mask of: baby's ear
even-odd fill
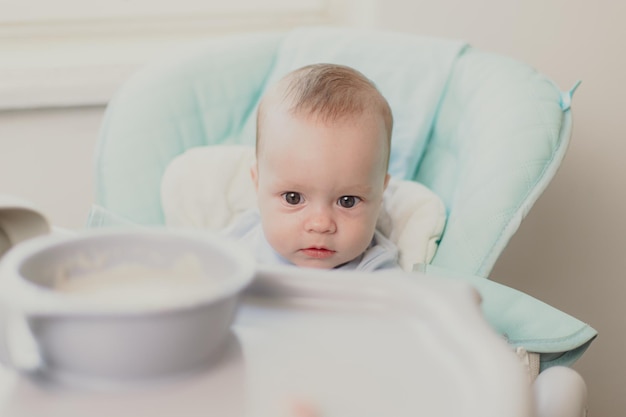
[[[258,165],[256,161],[256,159],[252,164],[250,168],[250,172],[252,181],[254,185],[256,191],[258,191]]]

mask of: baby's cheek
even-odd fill
[[[344,231],[349,238],[350,242],[350,246],[359,251],[364,251],[369,245],[373,236],[375,224],[373,224],[367,219],[362,218],[357,220],[353,221],[346,225],[346,230]]]
[[[285,251],[285,248],[289,246],[289,242],[293,240],[294,236],[293,225],[291,220],[288,216],[278,215],[274,215],[265,217],[264,226],[265,237],[275,250],[279,252]]]

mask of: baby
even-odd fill
[[[388,167],[393,120],[389,105],[373,83],[359,72],[349,67],[330,64],[318,64],[304,67],[289,73],[268,91],[261,100],[257,116],[256,161],[250,171],[257,193],[259,211],[242,217],[229,234],[252,248],[259,262],[289,264],[303,267],[372,270],[387,268],[398,268],[396,247],[375,228],[389,178]]]

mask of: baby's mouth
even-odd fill
[[[308,248],[301,249],[302,253],[309,257],[319,259],[325,259],[330,257],[334,255],[336,251],[331,250],[323,247],[310,247]]]

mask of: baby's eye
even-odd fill
[[[287,192],[282,194],[282,196],[287,203],[291,205],[296,205],[301,203],[303,199],[300,193],[296,192]]]
[[[343,196],[339,198],[338,203],[341,207],[346,208],[352,208],[362,200],[358,197],[354,196]]]

